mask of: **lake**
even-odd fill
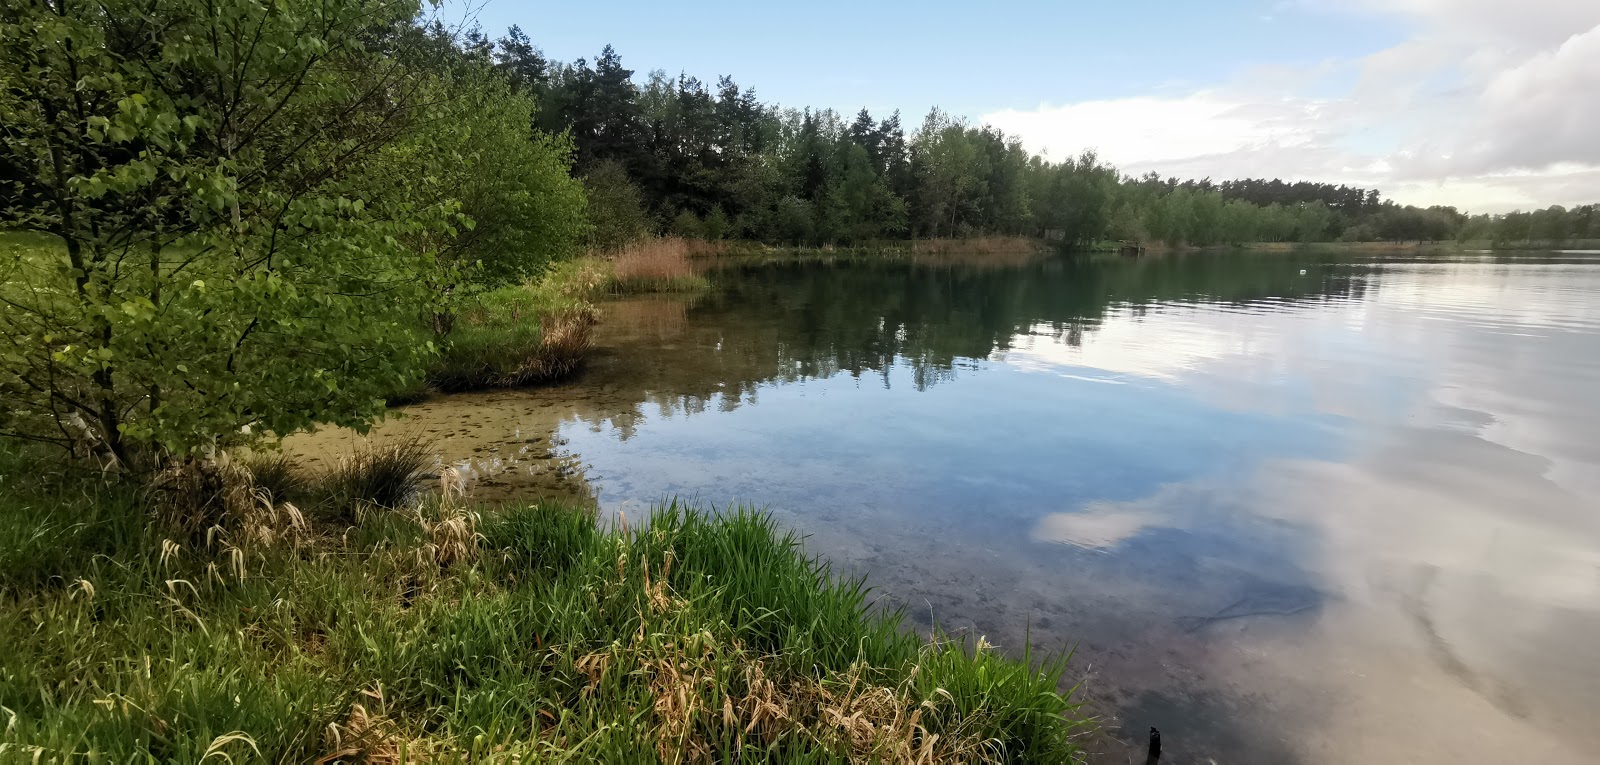
[[[413,407],[379,433],[426,432],[447,462],[472,470],[478,497],[583,497],[613,516],[637,519],[663,497],[764,506],[844,574],[866,574],[883,604],[904,607],[913,625],[968,631],[1011,651],[1076,649],[1070,677],[1109,733],[1089,744],[1104,762],[1139,761],[1148,728],[1161,729],[1169,762],[1595,762],[1600,754],[1600,528],[1600,252],[1356,252],[1331,249],[1162,255],[1133,259],[1094,255],[1007,265],[806,260],[721,264],[706,294],[609,302],[594,357],[579,378],[552,388],[446,397]],[[298,440],[295,449],[329,455],[351,437],[331,431]]]

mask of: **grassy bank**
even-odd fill
[[[474,298],[457,313],[449,333],[440,342],[440,354],[423,381],[390,397],[391,405],[417,402],[435,393],[527,386],[559,380],[578,370],[591,345],[592,330],[599,316],[595,302],[608,295],[656,292],[692,292],[708,288],[708,282],[690,258],[719,251],[717,245],[669,237],[640,240],[612,253],[596,254],[556,264],[534,282],[492,290]]]
[[[396,508],[360,500],[418,463],[414,454],[375,472],[372,454],[335,476],[284,478],[293,470],[261,467],[281,493],[302,498],[303,511],[224,488],[196,506],[198,481],[179,496],[59,476],[42,481],[36,468],[11,460],[0,473],[0,645],[0,701],[6,758],[56,760],[406,761],[523,760],[635,762],[776,761],[1069,761],[1075,757],[1073,705],[1056,691],[1062,663],[1006,659],[982,643],[924,642],[901,627],[898,615],[874,613],[862,582],[836,579],[760,513],[742,510],[717,515],[671,504],[629,529],[605,530],[585,511],[528,505],[469,511],[448,497]],[[233,466],[212,474],[214,487],[227,487],[242,474]],[[210,528],[176,522],[200,514]],[[163,496],[185,498],[175,508],[161,506]]]
[[[1507,250],[1600,250],[1600,239],[1578,239],[1522,241],[1497,241],[1482,240],[1462,242],[1460,246],[1482,249]]]
[[[485,294],[456,318],[455,326],[441,345],[440,355],[426,376],[427,388],[445,393],[488,388],[515,387],[553,381],[571,374],[580,366],[590,346],[593,326],[597,318],[596,308],[586,300],[550,296],[526,287],[512,287]]]

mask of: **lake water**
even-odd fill
[[[1110,734],[1088,743],[1105,763],[1137,761],[1148,728],[1161,728],[1169,762],[1600,762],[1600,482],[1600,253],[1442,253],[1383,255],[1299,251],[1057,259],[1006,267],[827,262],[732,265],[712,273],[714,290],[696,297],[633,299],[607,304],[596,357],[576,381],[547,389],[450,397],[418,406],[382,432],[427,432],[447,460],[471,466],[483,496],[581,496],[635,519],[664,496],[764,506],[845,573],[865,574],[887,604],[903,605],[917,625],[969,630],[1008,650],[1077,648],[1071,676]],[[321,449],[349,436],[323,433],[303,441]]]

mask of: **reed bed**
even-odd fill
[[[352,525],[281,534],[238,560],[202,542],[176,542],[148,514],[141,494],[90,481],[8,492],[0,503],[0,645],[1,760],[397,762],[417,761],[692,762],[1069,762],[1079,759],[1077,737],[1086,730],[1069,692],[1060,691],[1064,658],[1006,657],[981,639],[925,641],[902,627],[900,614],[874,609],[863,580],[837,578],[763,514],[745,508],[716,513],[669,503],[635,524],[601,528],[592,512],[538,504],[472,509],[447,488],[422,502],[365,513]]]
[[[656,237],[636,241],[623,247],[609,257],[612,266],[615,290],[625,293],[654,292],[689,292],[706,288],[708,284],[691,259],[695,256],[717,254],[722,248],[720,243],[704,242],[675,237]]]

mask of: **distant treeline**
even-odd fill
[[[586,180],[599,241],[618,240],[649,231],[712,239],[741,238],[796,244],[851,244],[880,239],[1028,235],[1080,246],[1108,240],[1133,240],[1202,246],[1251,242],[1440,241],[1465,236],[1515,243],[1531,236],[1521,218],[1574,217],[1560,208],[1499,218],[1467,216],[1451,207],[1418,208],[1385,201],[1377,190],[1321,183],[1250,179],[1221,182],[1122,176],[1091,151],[1057,162],[1025,151],[1019,138],[986,125],[977,127],[935,108],[917,126],[906,126],[898,112],[879,119],[864,109],[851,118],[831,109],[797,109],[762,103],[753,90],[724,75],[714,83],[655,69],[639,82],[610,45],[594,61],[550,62],[518,26],[496,41],[475,30],[459,37],[436,23],[430,28],[442,52],[491,63],[537,103],[536,127],[551,133],[569,132],[576,149],[575,172]],[[1587,212],[1569,225],[1544,224],[1542,231],[1578,238],[1598,235]]]

